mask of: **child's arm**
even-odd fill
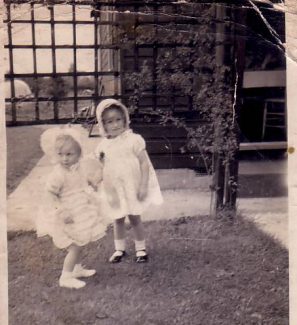
[[[91,175],[88,175],[87,179],[88,185],[90,185],[96,193],[98,190],[98,188],[100,184],[102,181],[102,174],[101,170],[98,170],[98,171]]]
[[[104,185],[105,191],[107,195],[108,201],[112,208],[118,209],[120,206],[120,202],[118,194],[115,188],[108,179],[104,179]]]
[[[140,164],[141,175],[141,179],[138,192],[138,198],[141,202],[142,201],[146,198],[148,191],[149,170],[149,163],[147,154],[146,150],[142,150],[138,156],[138,157]]]
[[[61,218],[65,224],[68,224],[73,223],[73,219],[70,213],[67,209],[62,206],[58,195],[55,193],[49,190],[47,190],[45,194],[45,198],[46,206],[45,205],[46,210],[50,211],[59,218]]]
[[[97,191],[98,187],[102,181],[102,175],[103,165],[100,161],[93,158],[90,158],[82,160],[81,164],[84,170],[85,175],[88,183],[93,189],[95,191]]]
[[[61,202],[60,195],[62,191],[64,184],[64,175],[61,171],[57,166],[50,175],[49,175],[45,184],[45,189],[43,199],[43,203],[44,211],[48,211],[45,213],[55,218],[59,218],[61,220],[65,223],[73,223],[73,219],[71,215],[69,210],[63,206]]]

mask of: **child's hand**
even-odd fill
[[[138,192],[138,200],[141,201],[145,200],[146,196],[147,198],[148,191],[149,171],[149,162],[146,150],[142,150],[139,154],[138,156],[140,165],[141,173],[141,180]]]
[[[103,177],[102,170],[102,164],[98,161],[94,159],[84,159],[81,164],[82,164],[84,171],[85,169],[86,176],[88,183],[88,185],[92,187],[94,191],[97,191],[99,186],[102,181]]]
[[[118,196],[116,192],[111,192],[113,193],[109,193],[108,199],[109,203],[112,208],[117,209],[120,207],[120,202]]]
[[[89,184],[94,190],[95,191],[99,190],[98,189],[98,187],[102,181],[102,174],[101,170],[97,171],[89,180]]]
[[[92,188],[96,193],[98,191],[98,187],[100,182],[92,181],[88,181],[88,184],[91,188],[92,186]]]
[[[138,200],[141,201],[145,200],[145,197],[146,199],[148,192],[147,194],[148,190],[147,192],[147,186],[140,186],[138,193]]]
[[[115,188],[107,181],[105,183],[105,189],[107,196],[108,202],[112,208],[116,209],[120,208],[120,200],[117,192]]]

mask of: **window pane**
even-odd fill
[[[8,49],[4,49],[4,73],[9,73],[10,68],[9,63],[9,53]]]
[[[82,20],[87,21],[91,21],[94,19],[91,16],[91,10],[93,10],[94,9],[90,6],[82,5],[78,6],[76,6],[76,18],[78,21],[82,21]]]
[[[91,104],[92,106],[92,102],[91,98],[90,100],[80,100],[79,98],[78,103],[78,111],[82,109],[82,108],[86,108],[90,106]]]
[[[26,78],[27,77],[23,77],[14,80],[15,94],[18,97],[34,98],[34,89],[35,88],[34,79],[30,77]]]
[[[55,25],[55,43],[58,45],[72,45],[73,43],[73,26],[70,24],[58,24],[60,25]]]
[[[5,103],[5,116],[6,122],[11,122],[12,120],[12,110],[11,103]]]
[[[93,45],[94,43],[94,25],[77,25],[76,28],[76,35],[77,39],[76,41],[78,45]]]
[[[67,81],[63,78],[65,77],[57,76],[55,78],[51,77],[47,77],[39,78],[39,97],[43,97],[50,98],[54,96],[57,98],[61,98],[66,96],[68,92],[67,90],[68,88]]]
[[[51,43],[51,30],[50,25],[46,24],[36,24],[35,27],[35,37],[36,45],[50,45]]]
[[[108,96],[113,96],[115,93],[116,95],[117,85],[117,78],[113,76],[102,76],[100,79],[98,92],[100,96],[101,95]]]
[[[64,91],[64,95],[68,97],[69,96],[73,96],[73,93],[74,81],[72,76],[67,77],[66,75],[65,77],[61,77],[62,81],[63,81],[62,83]]]
[[[72,6],[68,5],[56,5],[55,4],[54,9],[55,20],[59,21],[63,20],[72,20]]]
[[[78,50],[77,53],[77,70],[83,72],[83,71],[88,72],[93,72],[94,70],[94,51],[92,50]]]
[[[78,92],[78,96],[90,96],[94,93],[95,89],[95,78],[92,76],[79,76],[77,79]]]
[[[16,108],[17,120],[23,120],[27,121],[34,120],[35,116],[35,104],[32,102],[22,101],[23,98],[29,99],[33,99],[32,90],[30,86],[30,80],[27,78],[20,79],[14,79],[13,82],[14,92],[14,96],[20,100],[15,104]],[[5,82],[5,98],[11,98],[12,94],[11,93],[11,81],[9,80]],[[10,103],[6,103],[6,115],[7,117],[11,116],[12,111],[11,110],[12,105]]]
[[[15,45],[32,45],[32,33],[31,24],[23,23],[25,24],[12,24],[12,43]]]
[[[17,73],[32,73],[33,71],[33,51],[30,49],[14,49],[13,52],[13,60],[14,72]]]
[[[34,8],[34,16],[36,20],[39,20],[46,21],[50,20],[50,12],[48,8],[44,5],[35,5]]]
[[[49,101],[44,101],[46,102],[39,102],[39,111],[40,119],[42,120],[53,119],[54,117],[54,115],[53,102]]]
[[[98,51],[98,63],[99,71],[113,71],[114,67],[113,62],[113,50],[107,49],[101,49],[99,50]],[[124,63],[127,63],[125,62],[129,60],[127,59],[126,59]],[[134,59],[131,61],[134,62]]]
[[[43,49],[37,49],[36,53],[37,61],[37,72],[40,73],[49,73],[53,72],[52,65],[52,55],[51,50]]]
[[[20,5],[12,6],[11,7],[11,19],[14,20],[29,20],[31,17],[31,8],[29,4],[18,4]]]
[[[16,103],[17,121],[34,121],[35,119],[35,103],[33,102],[17,102],[19,103]]]
[[[4,45],[8,44],[8,36],[7,29],[7,25],[4,24],[3,27],[4,25],[3,37],[3,41]]]
[[[11,81],[7,79],[7,81],[6,79],[4,85],[5,89],[5,98],[10,98],[11,96]]]
[[[98,42],[101,44],[108,45],[112,45],[112,26],[110,25],[99,25],[97,29],[98,35]]]
[[[73,59],[74,61],[73,54],[73,50],[71,49],[57,49],[56,52],[56,68],[57,72],[69,72],[72,68],[73,70]]]
[[[74,118],[74,103],[71,99],[70,101],[59,101],[58,105],[59,113],[59,118],[64,119],[62,118],[70,119]]]
[[[7,7],[5,6],[3,6],[3,21],[7,20],[8,19],[8,15],[6,14],[8,14]]]

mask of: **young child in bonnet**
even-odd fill
[[[114,220],[114,239],[115,251],[110,258],[111,263],[119,263],[126,254],[125,235],[125,219],[127,216],[134,231],[134,236],[136,255],[135,259],[137,263],[147,262],[148,255],[146,247],[144,227],[141,218],[141,214],[152,204],[161,204],[163,200],[156,175],[147,153],[145,141],[142,136],[134,133],[129,126],[130,122],[128,110],[121,102],[113,99],[105,99],[98,106],[96,112],[101,139],[95,151],[95,156],[100,160],[103,165],[103,183],[107,194],[107,198],[109,205],[109,217]]]
[[[97,200],[95,200],[94,192],[102,180],[102,174],[98,163],[96,171],[90,178],[86,171],[89,168],[83,168],[81,161],[83,154],[82,135],[72,127],[59,128],[55,127],[44,132],[41,137],[41,147],[45,154],[49,156],[55,165],[46,182],[42,204],[37,222],[37,235],[42,236],[47,235],[51,236],[56,247],[60,249],[67,249],[67,254],[64,261],[62,273],[59,279],[59,283],[60,287],[74,288],[78,289],[84,287],[86,283],[78,278],[92,276],[97,272],[93,269],[84,269],[80,263],[80,255],[81,249],[91,242],[98,240],[104,236],[107,227],[107,223],[102,214]]]

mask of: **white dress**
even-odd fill
[[[146,148],[144,139],[140,135],[132,133],[132,130],[128,129],[118,136],[114,138],[104,138],[97,147],[95,153],[96,157],[103,162],[103,185],[110,184],[113,190],[112,192],[105,190],[112,194],[106,196],[108,200],[117,202],[116,206],[110,206],[109,215],[112,219],[117,219],[129,215],[141,215],[150,204],[160,205],[163,201],[157,178],[151,163],[149,159],[149,171],[148,194],[144,201],[139,201],[137,195],[141,179],[141,174],[140,165],[138,157],[140,152]]]
[[[91,242],[102,238],[105,234],[108,222],[103,218],[99,204],[94,199],[91,192],[89,191],[86,177],[80,165],[76,164],[68,170],[59,165],[55,166],[47,181],[45,190],[52,193],[57,196],[57,200],[53,201],[48,199],[50,195],[49,193],[45,194],[43,202],[37,221],[37,235],[40,236],[48,235],[52,237],[55,245],[59,248],[65,248],[74,243],[79,246],[83,246]],[[65,224],[62,211],[66,210],[71,216],[74,222],[70,224]]]

